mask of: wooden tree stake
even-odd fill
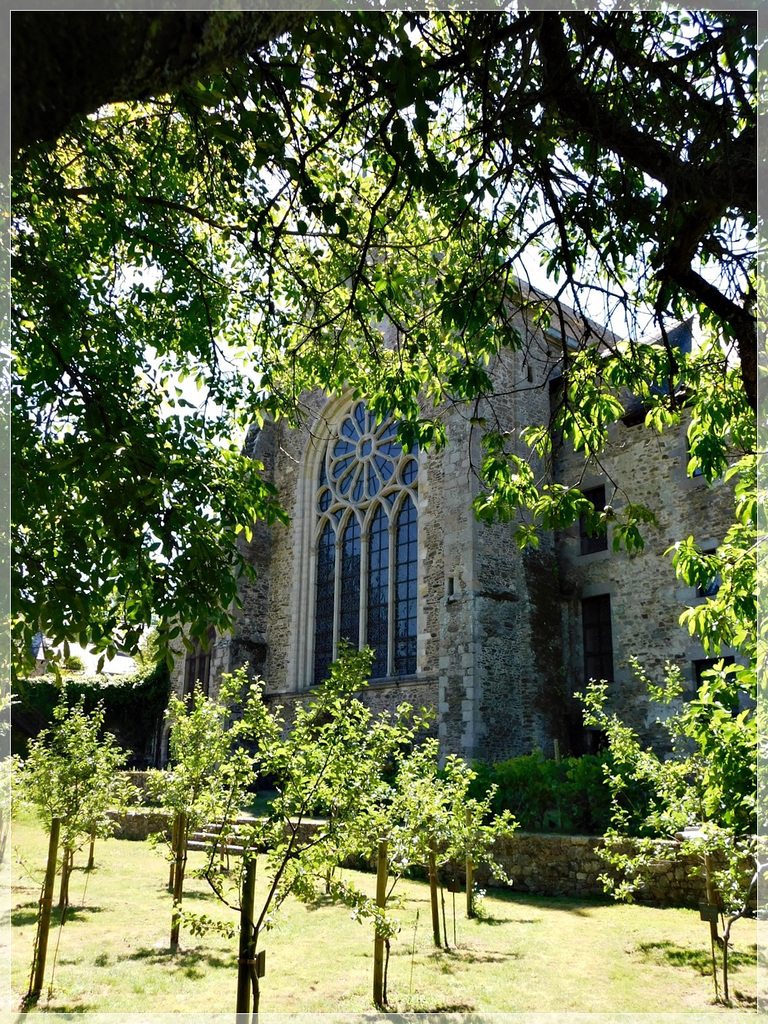
[[[177,834],[175,854],[175,863],[173,897],[173,910],[170,946],[172,951],[177,951],[179,943],[180,921],[179,911],[183,896],[184,868],[186,857],[186,823],[187,815],[183,812],[179,812],[177,816]]]
[[[384,975],[384,960],[385,938],[376,931],[374,942],[373,989],[373,1003],[378,1008],[383,1007],[384,1001],[383,981]],[[388,844],[386,838],[379,841],[378,853],[376,895],[376,906],[384,910],[386,904],[386,890],[388,870],[387,855]]]
[[[470,852],[469,829],[471,825],[472,815],[471,809],[467,806],[466,810],[467,836],[467,849],[465,865],[466,910],[467,919],[475,917],[473,901],[473,863]]]

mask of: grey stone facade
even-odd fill
[[[650,739],[657,713],[639,693],[627,660],[634,655],[652,675],[674,660],[693,686],[695,663],[705,654],[677,623],[683,608],[699,599],[676,581],[667,549],[690,534],[714,546],[723,538],[732,514],[732,494],[727,484],[686,477],[685,427],[659,435],[639,425],[615,424],[600,462],[589,463],[567,446],[559,448],[550,466],[535,466],[544,479],[583,488],[603,485],[607,502],[618,512],[626,501],[653,507],[659,524],[644,528],[645,547],[641,554],[613,553],[609,532],[606,550],[582,554],[579,527],[543,535],[538,549],[517,550],[513,524],[484,525],[476,520],[471,509],[481,456],[479,433],[467,410],[452,406],[443,411],[450,443],[444,451],[419,453],[416,673],[373,681],[364,698],[378,709],[403,701],[434,708],[442,750],[492,762],[541,748],[546,755],[584,752],[590,745],[574,694],[585,686],[584,602],[594,597],[610,623],[611,700]],[[211,656],[211,690],[220,674],[246,662],[265,679],[267,694],[285,705],[309,693],[312,683],[316,567],[318,469],[326,445],[350,405],[351,397],[306,396],[306,419],[302,430],[271,423],[248,434],[247,450],[277,487],[291,524],[268,529],[258,525],[245,552],[257,570],[257,580],[244,586],[236,634],[218,639]],[[530,332],[521,352],[505,352],[492,368],[499,398],[484,412],[516,439],[527,425],[548,423],[558,391],[552,385],[559,353],[550,340]],[[177,689],[183,682],[181,662],[174,673]],[[520,455],[531,454],[519,439]]]

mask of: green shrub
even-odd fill
[[[506,809],[512,812],[523,830],[531,832],[560,832],[568,834],[603,834],[610,825],[611,797],[606,774],[612,770],[611,752],[563,758],[559,762],[545,757],[539,749],[530,754],[489,765],[478,761],[473,765],[476,775],[470,795],[483,796],[494,783],[497,787],[492,807],[497,814]],[[644,816],[647,798],[638,786],[626,790],[626,806],[630,814],[630,831],[634,832]]]
[[[85,711],[89,713],[102,702],[105,710],[105,725],[115,736],[120,745],[129,751],[129,765],[145,767],[154,734],[161,726],[170,691],[170,677],[167,668],[161,663],[122,677],[111,678],[105,675],[89,676],[64,676],[63,682],[68,704],[73,707],[83,697]],[[23,756],[26,752],[26,740],[52,724],[54,708],[62,695],[62,688],[51,674],[27,679],[16,679],[13,684],[12,722],[14,726],[12,737],[13,751]]]

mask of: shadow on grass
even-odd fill
[[[152,964],[173,965],[183,970],[188,977],[196,977],[201,975],[197,970],[198,966],[206,966],[212,968],[231,967],[232,959],[215,955],[203,949],[190,949],[174,952],[168,947],[160,948],[141,948],[132,953],[125,956],[116,958],[116,960],[146,961]]]
[[[690,968],[705,976],[711,974],[712,968],[711,950],[703,947],[695,949],[681,947],[667,940],[639,943],[638,950],[646,959],[659,963],[665,962],[676,967]],[[751,946],[745,951],[731,951],[728,958],[729,968],[734,969],[740,967],[751,968],[757,966],[757,946]],[[718,950],[717,955],[718,967],[722,962],[722,953]]]
[[[487,898],[501,903],[508,904],[512,907],[517,906],[530,910],[568,913],[576,916],[589,918],[593,911],[602,907],[615,905],[614,900],[598,897],[577,899],[557,896],[539,896],[523,892],[498,889],[493,888],[487,891]],[[475,919],[480,923],[492,925],[510,923],[530,924],[540,923],[541,918],[518,918],[500,916],[491,912],[487,902],[483,901]]]
[[[40,1000],[40,1003],[22,1001],[20,1009],[21,1015],[16,1018],[15,1024],[25,1024],[28,1020],[26,1014],[32,1013],[49,1014],[54,1014],[61,1017],[70,1016],[74,1019],[82,1018],[83,1014],[100,1012],[100,1007],[96,1004],[86,1002],[74,1004],[63,1002],[57,1002],[55,993],[50,1001]]]
[[[435,1005],[425,1003],[421,1004],[414,1003],[413,1007],[405,1012],[406,1014],[417,1013],[421,1015],[430,1014],[463,1013],[472,1013],[477,1009],[474,1004],[463,1003]],[[412,1018],[403,1015],[402,1020],[413,1024]],[[389,1012],[388,1016],[397,1018],[398,1014]]]
[[[37,923],[39,911],[38,902],[21,905],[11,911],[11,927],[20,927]],[[67,910],[65,924],[82,919],[87,915],[104,912],[104,908],[97,906],[70,906]],[[53,908],[51,915],[51,929],[59,926],[61,918],[61,911],[57,908]]]
[[[218,901],[218,897],[213,892],[210,888],[204,888],[193,890],[186,888],[186,879],[185,882],[185,887],[182,894],[182,904],[200,901]],[[169,908],[172,898],[172,893],[165,884],[155,886],[155,893],[168,900]],[[203,880],[195,879],[195,881],[205,881]]]
[[[738,990],[734,990],[733,996],[738,1005],[754,1010],[757,1010],[758,1006],[758,1001],[756,997],[742,993]]]
[[[527,918],[505,917],[497,917],[482,910],[475,914],[473,919],[482,925],[495,926],[512,924],[517,925],[540,924],[543,918]]]
[[[336,900],[331,896],[324,893],[313,900],[303,904],[306,909],[311,912],[325,909],[329,907],[343,907],[344,905],[340,900]],[[422,906],[430,906],[430,900],[428,896],[423,898],[408,895],[407,900],[409,905]]]
[[[48,999],[48,986],[46,985],[38,997],[23,996],[18,1006],[19,1015],[13,1024],[24,1024],[28,1019],[27,1014],[33,1013],[46,1014],[54,1014],[58,1016],[71,1016],[75,1019],[79,1018],[85,1013],[97,1012],[100,1008],[97,1004],[86,1002],[69,1003],[59,1001],[55,989]]]
[[[440,965],[442,973],[453,974],[454,967],[465,964],[498,963],[520,959],[520,954],[511,952],[507,950],[476,950],[452,947],[448,949],[435,950],[429,953],[427,958]]]

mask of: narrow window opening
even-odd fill
[[[215,631],[212,626],[207,632],[205,643],[201,644],[200,639],[195,641],[194,651],[187,654],[185,661],[185,673],[183,695],[191,694],[196,686],[200,686],[204,694],[208,695],[209,691],[210,663],[211,650],[215,641]]]
[[[580,554],[584,555],[607,550],[608,546],[607,532],[604,526],[602,528],[593,524],[589,515],[581,515],[579,521],[579,532]],[[592,503],[596,512],[602,511],[605,507],[605,486],[600,486],[582,491],[584,497]]]
[[[582,602],[582,615],[584,658],[584,676],[586,681],[593,679],[597,681],[605,680],[609,682],[613,680],[613,661],[610,595],[600,595],[595,597],[585,598]]]

